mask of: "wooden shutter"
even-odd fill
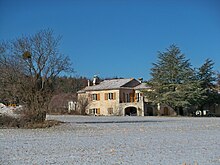
[[[123,102],[126,102],[126,97],[124,92],[123,95]]]
[[[138,97],[136,92],[134,95],[134,102],[137,102],[137,97]]]
[[[97,114],[100,114],[100,108],[97,108]]]
[[[100,93],[98,93],[97,95],[97,99],[99,102],[100,98]]]
[[[132,102],[135,102],[135,92],[133,90],[132,97]]]
[[[133,102],[133,94],[131,92],[129,95],[130,99],[130,102]]]
[[[88,94],[88,100],[91,101],[92,101],[92,95],[90,94]]]
[[[108,93],[105,93],[105,100],[108,100]]]
[[[113,100],[116,100],[116,93],[114,91],[113,96]]]

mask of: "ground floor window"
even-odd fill
[[[113,108],[109,108],[107,109],[108,113],[109,114],[113,114]]]
[[[92,108],[94,109],[89,109],[89,114],[94,115],[100,114],[100,108]]]

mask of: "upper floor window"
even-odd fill
[[[109,100],[113,100],[113,93],[108,93],[108,98]]]
[[[92,94],[92,100],[97,100],[97,94]]]
[[[91,98],[93,101],[98,100],[100,100],[100,94],[93,94],[92,93]]]
[[[105,100],[115,100],[116,98],[115,99],[116,95],[115,97],[116,93],[105,93]]]
[[[140,93],[136,93],[136,101],[139,102],[140,100]]]
[[[126,94],[126,102],[130,102],[130,95],[128,94]]]
[[[142,95],[144,94],[140,93],[136,93],[136,100],[137,102],[141,101]]]

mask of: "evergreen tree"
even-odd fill
[[[158,61],[155,63],[153,63],[153,67],[151,70],[152,79],[147,83],[152,87],[152,91],[146,93],[149,99],[156,103],[163,103],[168,105],[172,108],[178,113],[182,108],[188,108],[192,105],[205,98],[200,97],[203,92],[204,92],[201,87],[201,81],[196,80],[195,71],[191,67],[190,61],[186,59],[184,54],[182,54],[179,48],[175,45],[171,45],[165,52],[159,52],[158,57]]]
[[[218,72],[217,75],[217,81],[216,79],[217,83],[217,90],[219,90],[220,92],[220,72]]]
[[[216,86],[215,82],[217,79],[216,75],[213,69],[214,63],[212,60],[208,59],[206,59],[205,63],[199,68],[198,69],[197,74],[197,78],[201,83],[201,87],[205,92],[203,93],[203,97],[207,98],[201,102],[200,103],[199,108],[202,109],[203,109],[204,106],[211,106],[216,103],[219,103],[220,101],[220,97],[216,88]]]
[[[198,80],[199,80],[203,83],[201,84],[203,88],[205,88],[210,89],[214,87],[214,83],[217,79],[216,80],[216,75],[214,71],[213,70],[214,62],[212,60],[208,59],[206,59],[205,63],[198,69],[198,73],[197,74]]]

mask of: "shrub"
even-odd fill
[[[18,118],[12,117],[14,116],[1,115],[0,118],[0,128],[35,128],[48,128],[53,126],[58,125],[63,122],[52,120],[45,120],[46,114],[47,113],[41,114],[30,114],[30,113],[28,114],[22,115]]]
[[[3,115],[1,115],[0,118],[0,127],[18,127],[19,129],[20,126],[19,121],[20,120],[11,116]]]

